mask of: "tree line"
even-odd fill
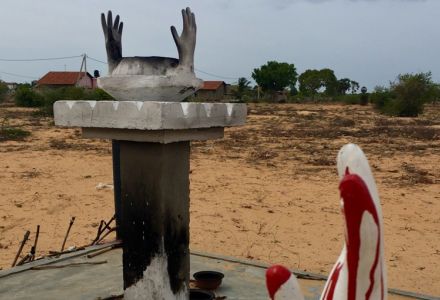
[[[296,95],[306,97],[314,97],[319,95],[328,97],[357,93],[360,88],[359,83],[349,78],[344,78],[338,79],[333,70],[326,68],[319,70],[309,69],[298,76],[297,70],[293,64],[282,62],[270,61],[258,68],[254,69],[251,76],[258,85],[253,89],[260,89],[264,97],[274,99],[276,95],[283,92],[287,92],[291,95]],[[240,99],[249,94],[251,90],[250,81],[243,77],[238,79],[234,95]]]
[[[258,98],[269,101],[277,101],[280,94],[287,95],[290,101],[299,102],[310,100],[315,101],[330,100],[343,102],[349,104],[359,104],[366,105],[370,101],[377,110],[390,115],[412,117],[422,113],[424,104],[437,101],[440,97],[440,85],[433,82],[431,73],[402,74],[397,76],[396,80],[389,83],[389,86],[377,86],[372,93],[368,94],[365,87],[360,88],[360,84],[352,79],[346,78],[338,79],[333,70],[326,68],[320,70],[309,69],[298,75],[295,65],[284,62],[269,61],[265,64],[254,69],[251,76],[257,84],[253,89],[249,80],[243,77],[238,79],[237,85],[234,86],[233,93],[235,97],[243,101],[252,101]],[[286,97],[281,97],[282,101],[286,101]]]

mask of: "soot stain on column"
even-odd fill
[[[165,232],[164,245],[168,260],[168,271],[171,288],[174,294],[178,293],[183,287],[188,275],[187,272],[188,255],[189,235],[187,226],[182,226],[180,218],[167,214],[165,220]]]
[[[134,284],[138,281],[143,278],[143,273],[150,264],[152,260],[161,250],[161,238],[160,234],[163,230],[160,222],[157,222],[157,216],[153,215],[158,212],[159,207],[154,207],[155,201],[149,201],[150,195],[146,194],[143,187],[140,185],[135,193],[138,197],[129,193],[123,201],[123,219],[131,221],[129,222],[123,222],[124,242],[124,250],[123,254],[124,268],[124,289]],[[143,201],[135,201],[139,196],[148,197]],[[129,219],[125,218],[129,214]]]
[[[175,294],[181,292],[189,278],[189,219],[189,176],[189,143],[162,145],[130,142],[123,142],[121,148],[121,207],[123,240],[124,290],[142,279],[145,271],[150,265],[155,256],[162,255],[167,255],[167,268],[171,290]]]

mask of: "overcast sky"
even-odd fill
[[[251,78],[252,70],[271,60],[294,63],[299,74],[309,68],[330,68],[334,70],[338,78],[348,77],[371,89],[377,85],[385,85],[399,73],[432,71],[434,80],[440,83],[440,0],[196,0],[192,1],[166,0],[1,0],[1,34],[0,59],[24,59],[74,56],[86,53],[91,57],[105,61],[106,56],[99,14],[110,9],[116,14],[120,14],[124,23],[123,42],[123,56],[164,56],[177,57],[177,52],[169,29],[170,25],[175,25],[180,33],[182,26],[180,9],[189,6],[195,11],[198,29],[195,63],[195,69],[220,76],[210,76],[197,71],[199,77],[206,80],[224,80],[232,84],[239,77]],[[24,82],[32,79],[8,75],[4,72],[28,76],[38,79],[48,71],[80,70],[81,58],[54,61],[14,62],[0,61],[0,76],[2,80]],[[107,65],[88,60],[88,71],[97,69],[106,75]]]

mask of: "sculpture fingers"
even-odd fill
[[[110,33],[112,28],[113,23],[112,12],[110,11],[108,11],[107,20],[107,29]]]
[[[176,45],[179,50],[180,47],[180,38],[175,27],[173,26],[171,26],[171,32]]]
[[[123,22],[121,22],[119,26],[118,32],[121,36],[122,35],[123,27]]]
[[[105,37],[107,37],[108,29],[106,21],[105,14],[103,13],[101,13],[101,23],[102,27]]]
[[[185,11],[185,9],[182,9],[182,13],[183,25],[183,30],[185,30],[189,25],[189,21],[188,12],[186,12],[190,9],[188,7]]]
[[[114,22],[113,27],[114,30],[118,30],[120,18],[119,15],[117,15]]]
[[[193,13],[191,13],[191,21],[193,30],[196,31],[197,27],[195,19],[195,14]]]
[[[187,10],[182,10],[182,14],[184,15],[184,31],[195,31],[196,27],[195,15],[192,11],[191,13],[191,9],[189,7],[185,9]]]

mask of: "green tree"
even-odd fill
[[[299,91],[305,96],[313,96],[317,94],[320,88],[322,88],[323,83],[320,75],[320,71],[316,70],[311,70],[309,69],[304,72],[300,75],[298,79],[299,83]]]
[[[342,95],[343,95],[347,94],[350,89],[351,91],[351,93],[354,94],[358,91],[360,86],[358,82],[355,81],[348,78],[343,78],[338,80],[337,81],[337,94]]]
[[[350,79],[350,83],[351,93],[354,94],[359,90],[360,86],[358,82],[351,80]]]
[[[327,68],[320,70],[307,70],[299,76],[299,89],[302,94],[306,96],[313,96],[319,93],[319,92],[324,87],[324,94],[328,96],[333,96],[337,94],[339,87],[339,83],[335,75],[333,70]]]
[[[338,80],[338,94],[343,95],[345,95],[351,87],[351,80],[347,78],[343,78]]]
[[[233,91],[234,96],[241,100],[242,100],[245,95],[249,93],[250,89],[250,81],[243,77],[240,77],[238,80],[237,86],[235,88],[234,93]]]
[[[268,61],[267,64],[253,70],[252,77],[263,90],[275,95],[275,92],[282,91],[289,86],[295,85],[297,81],[297,74],[295,66],[284,62]]]
[[[326,68],[321,70],[320,69],[320,74],[323,84],[324,88],[325,86],[325,92],[324,90],[325,95],[330,96],[334,96],[337,94],[338,86],[338,81],[336,76],[335,75],[333,70]]]

